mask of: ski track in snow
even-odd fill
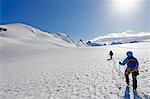
[[[39,59],[37,57],[38,55],[31,54],[32,62],[30,57],[25,58],[25,62],[19,61],[22,60],[17,57],[16,61],[12,56],[12,62],[10,57],[8,63],[2,60],[1,74],[0,93],[0,99],[141,99],[139,98],[145,99],[150,99],[150,74],[149,70],[150,64],[150,57],[143,57],[139,58],[140,64],[140,74],[138,77],[138,91],[139,97],[133,97],[135,96],[132,92],[132,85],[130,88],[130,93],[129,91],[130,96],[125,97],[126,85],[124,75],[125,66],[120,66],[119,68],[118,62],[126,57],[121,54],[126,52],[120,48],[121,53],[120,53],[114,55],[113,59],[107,62],[108,54],[109,50],[112,50],[117,53],[118,48],[113,46],[113,47],[88,48],[79,48],[57,49],[53,56],[54,50],[47,49],[47,52],[40,50]],[[12,72],[8,67],[13,66],[18,66],[14,69],[12,68]],[[14,72],[16,68],[18,71]],[[130,76],[131,83],[132,81]],[[2,66],[7,66],[5,67]]]

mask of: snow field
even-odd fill
[[[22,49],[17,47],[16,53],[15,54],[15,50],[11,50],[14,52],[12,54],[8,54],[4,53],[7,57],[2,59],[1,73],[0,98],[3,99],[62,99],[117,99],[124,98],[125,91],[126,85],[124,75],[124,71],[125,67],[119,67],[118,62],[124,59],[125,55],[125,50],[116,46],[105,46],[107,47],[91,48],[71,48],[49,49],[34,49],[34,53],[32,49]],[[140,64],[140,74],[138,77],[138,91],[141,98],[149,99],[150,90],[150,86],[149,82],[150,78],[149,76],[150,74],[148,69],[150,64],[149,57],[142,56],[139,58]],[[109,50],[113,50],[115,54],[113,60],[107,62]],[[22,53],[22,51],[26,51],[26,54],[15,57],[14,56],[18,52]],[[137,56],[141,54],[139,48],[137,51]],[[134,96],[130,92],[132,98]],[[121,89],[118,88],[121,87]],[[119,49],[119,54],[118,52]]]
[[[8,28],[7,32],[0,33],[0,90],[0,99],[125,99],[150,99],[150,61],[150,43],[148,42],[107,46],[96,47],[90,48],[86,47],[80,48],[76,48],[72,40],[67,37],[67,35],[61,33],[59,34],[52,35],[22,24],[12,24],[14,25],[3,26]],[[125,82],[124,73],[126,66],[121,66],[117,63],[120,61],[123,61],[126,56],[126,51],[133,51],[134,55],[139,61],[140,67],[139,65],[140,75],[137,77],[138,81],[138,87],[136,96],[132,91],[132,79],[130,74],[130,79],[131,83],[130,88],[127,87]],[[108,54],[111,49],[114,53],[114,56],[112,60],[108,61],[109,56]]]

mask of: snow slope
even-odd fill
[[[95,48],[73,48],[57,47],[51,44],[43,42],[39,44],[43,44],[50,47],[42,47],[45,45],[34,46],[30,46],[30,44],[34,45],[34,40],[31,40],[32,42],[28,42],[24,44],[20,44],[21,42],[31,41],[27,39],[33,39],[38,40],[42,37],[48,40],[47,36],[41,34],[35,37],[30,35],[35,35],[31,33],[24,37],[25,36],[17,35],[23,38],[13,37],[12,41],[5,42],[1,42],[0,49],[0,99],[134,99],[150,99],[150,54],[150,42],[131,44],[126,44],[110,46],[103,46]],[[140,74],[138,77],[138,86],[137,93],[133,95],[132,87],[128,88],[124,80],[124,66],[119,66],[118,62],[123,60],[126,56],[125,54],[127,50],[132,50],[139,61],[140,65]],[[114,53],[114,58],[110,61],[106,61],[109,57],[108,54],[111,49]],[[13,35],[9,34],[5,39],[11,39]],[[4,39],[2,36],[1,39]],[[27,45],[31,47],[27,47]],[[40,36],[40,38],[37,37]]]
[[[1,39],[0,45],[17,44],[22,45],[39,46],[48,47],[46,48],[51,47],[75,47],[75,45],[73,41],[73,40],[70,39],[66,34],[62,33],[55,33],[51,34],[41,31],[38,29],[34,28],[31,26],[19,23],[15,23],[15,24],[4,25],[0,25],[0,27],[1,27],[7,28],[7,31],[1,32],[0,33],[0,41]]]

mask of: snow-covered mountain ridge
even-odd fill
[[[80,41],[76,42],[73,41],[67,34],[59,32],[50,33],[46,32],[44,32],[31,26],[25,24],[19,23],[14,23],[12,24],[4,25],[0,25],[0,28],[4,28],[5,31],[1,30],[0,33],[0,41],[1,39],[0,45],[16,44],[25,44],[35,46],[41,46],[50,48],[57,47],[81,47],[96,46],[111,45],[129,43],[136,43],[141,42],[150,41],[150,33],[148,32],[133,33],[129,32],[113,33],[109,34],[105,36],[100,36],[86,42],[86,43],[82,40],[80,38]]]
[[[64,33],[57,32],[55,33],[50,33],[52,34],[45,32],[44,32],[31,26],[19,23],[14,23],[16,24],[0,25],[0,27],[5,28],[8,30],[6,31],[1,31],[0,33],[1,45],[12,44],[12,43],[14,44],[18,43],[16,44],[27,44],[25,43],[32,44],[38,44],[36,45],[40,44],[41,46],[46,44],[47,42],[47,46],[50,47],[63,47],[61,46],[70,47],[75,47],[75,44],[73,40],[69,38],[69,36]]]
[[[140,42],[149,41],[150,39],[150,32],[142,32],[138,33],[134,34],[136,33],[120,32],[122,33],[112,33],[105,36],[100,36],[95,38],[89,41],[94,42],[100,44],[118,44],[129,43]]]

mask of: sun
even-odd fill
[[[140,0],[112,0],[112,4],[113,10],[117,11],[118,13],[123,15],[130,14],[134,13],[137,9],[139,5],[140,1],[139,3]]]

